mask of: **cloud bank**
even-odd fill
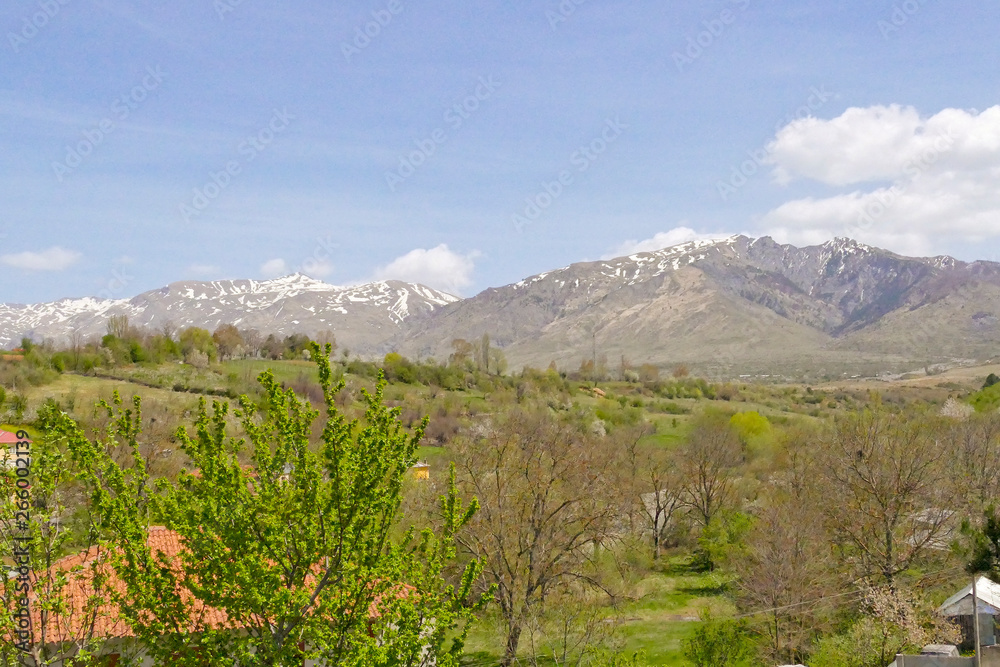
[[[845,190],[829,196],[790,200],[766,214],[759,222],[763,231],[786,243],[815,243],[837,236],[848,236],[905,253],[925,254],[942,245],[942,240],[980,241],[1000,234],[1000,105],[979,111],[948,108],[930,117],[922,117],[915,108],[895,105],[849,109],[831,121],[809,118],[796,121],[781,129],[767,147],[775,181],[784,185],[801,179]]]
[[[39,252],[26,251],[13,254],[7,254],[0,256],[0,263],[13,268],[29,271],[64,271],[76,263],[82,257],[81,253],[56,246]]]

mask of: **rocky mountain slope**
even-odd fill
[[[103,334],[108,316],[125,313],[134,324],[157,328],[168,322],[177,327],[196,325],[211,329],[224,322],[282,335],[333,329],[341,346],[364,356],[378,356],[395,349],[411,356],[447,359],[455,338],[478,339],[485,333],[506,353],[512,369],[527,365],[544,367],[554,360],[561,369],[576,369],[584,359],[603,358],[615,369],[623,357],[634,365],[650,363],[663,367],[684,363],[709,376],[780,375],[795,377],[887,372],[991,359],[1000,349],[1000,264],[989,262],[964,263],[949,257],[909,258],[843,238],[803,249],[770,240],[735,236],[724,240],[701,241],[604,261],[579,263],[462,299],[423,286],[391,281],[339,288],[299,275],[268,281],[181,282],[125,300],[75,299],[31,306],[0,305],[0,345],[8,347],[23,337],[65,339],[75,330],[86,336]]]
[[[781,373],[800,377],[805,371],[868,372],[992,357],[1000,346],[1000,265],[988,262],[964,263],[949,257],[907,258],[843,238],[806,249],[779,244],[771,239],[737,236],[719,241],[702,241],[605,261],[582,263],[545,273],[457,302],[412,323],[412,331],[398,343],[404,352],[442,358],[449,353],[447,342],[454,338],[475,338],[487,331],[496,344],[504,347],[512,364],[543,367],[554,361],[562,368],[576,368],[583,359],[604,356],[614,368],[623,356],[634,364],[691,364],[704,372],[721,375]]]
[[[8,347],[23,338],[67,340],[74,331],[85,337],[105,334],[107,319],[113,315],[127,314],[132,324],[158,329],[168,322],[177,328],[198,326],[213,330],[221,323],[231,323],[241,328],[255,328],[265,333],[286,335],[297,332],[310,333],[331,329],[335,331],[340,346],[363,352],[371,350],[398,334],[403,323],[412,316],[424,314],[456,301],[457,297],[424,286],[392,281],[384,281],[349,287],[336,287],[299,274],[268,281],[243,280],[203,282],[180,282],[142,294],[130,300],[66,299],[51,303],[32,305],[0,305],[0,346]]]

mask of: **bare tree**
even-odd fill
[[[734,469],[742,462],[742,444],[738,435],[730,426],[723,415],[707,415],[697,422],[687,441],[679,451],[678,461],[684,485],[684,502],[694,513],[696,521],[703,527],[708,526],[712,519],[734,503]]]
[[[477,496],[482,507],[465,534],[464,545],[476,557],[485,557],[487,578],[498,586],[497,597],[505,629],[504,665],[510,665],[516,658],[523,629],[549,596],[572,585],[600,586],[600,582],[591,575],[587,564],[602,539],[608,536],[618,514],[614,477],[618,449],[571,425],[558,422],[547,414],[518,409],[496,416],[475,435],[456,441],[456,462],[463,491]]]
[[[331,347],[331,354],[336,351],[337,347],[336,337],[334,331],[331,329],[325,329],[316,333],[312,340],[316,341],[323,349],[328,343]]]
[[[813,433],[793,429],[785,435],[785,453],[780,470],[769,479],[763,495],[758,500],[759,509],[743,556],[736,561],[737,583],[737,599],[742,610],[761,613],[763,635],[767,639],[762,648],[772,664],[780,664],[802,662],[809,650],[811,641],[819,631],[827,627],[836,608],[822,599],[837,589],[836,568],[832,565],[829,539],[823,528],[821,505],[825,498],[815,483],[817,468]]]
[[[465,339],[452,339],[451,344],[453,351],[449,358],[449,362],[457,366],[464,366],[468,362],[473,359],[476,353],[475,346]]]
[[[662,545],[675,513],[682,507],[683,486],[676,458],[671,451],[656,445],[642,446],[639,441],[651,432],[651,425],[644,425],[623,435],[624,451],[628,464],[628,483],[623,485],[629,497],[628,502],[633,508],[629,515],[631,523],[636,516],[643,526],[642,532],[651,536],[653,560],[659,560]],[[635,526],[630,526],[634,532]]]
[[[949,478],[953,482],[956,497],[964,499],[965,511],[970,515],[978,515],[1000,496],[1000,413],[993,412],[985,414],[976,414],[962,420],[949,420],[944,440],[952,450],[948,458]]]
[[[259,330],[252,328],[239,330],[243,339],[246,352],[249,357],[256,358],[260,356],[264,340],[262,335]]]
[[[118,315],[113,315],[109,317],[106,326],[108,334],[123,341],[128,338],[130,329],[128,316],[124,314]]]
[[[74,363],[78,365],[82,348],[85,344],[84,335],[81,329],[75,326],[70,333],[69,344],[70,342],[70,349],[73,355]]]
[[[166,338],[170,340],[174,340],[177,333],[177,326],[170,320],[166,320],[161,326],[160,331],[162,335]]]
[[[937,437],[939,430],[927,420],[891,413],[882,405],[872,408],[839,421],[832,437],[825,444],[826,458],[823,468],[830,500],[826,506],[826,517],[836,537],[845,548],[845,555],[861,577],[879,576],[889,584],[930,547],[938,544],[951,514],[942,472],[942,461],[946,450]]]

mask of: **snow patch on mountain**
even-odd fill
[[[212,329],[222,323],[235,323],[267,333],[313,332],[325,328],[364,328],[381,320],[398,327],[407,319],[458,301],[459,297],[421,285],[392,281],[384,281],[348,286],[335,286],[298,273],[267,281],[243,280],[175,283],[128,299],[113,300],[88,297],[32,305],[0,304],[0,346],[10,346],[27,337],[37,340],[49,338],[64,342],[75,332],[86,337],[103,334],[109,317],[113,315],[127,315],[133,324],[159,329],[168,322],[175,328],[197,326]]]

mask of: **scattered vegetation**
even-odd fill
[[[67,347],[29,341],[0,356],[0,411],[8,428],[29,427],[43,445],[37,489],[42,503],[39,549],[49,561],[83,549],[121,529],[98,521],[83,469],[73,472],[72,451],[63,443],[73,421],[81,434],[109,433],[125,408],[93,411],[98,400],[114,407],[114,394],[142,394],[141,436],[102,465],[141,471],[151,489],[195,484],[184,471],[204,467],[211,424],[246,436],[254,427],[233,418],[300,401],[302,410],[337,411],[347,423],[366,417],[373,393],[421,445],[399,460],[426,462],[430,479],[400,476],[399,513],[392,516],[391,536],[402,541],[409,529],[439,531],[444,524],[438,499],[449,492],[449,469],[454,465],[455,498],[479,507],[455,535],[455,561],[440,572],[454,586],[469,566],[479,573],[468,592],[491,600],[468,631],[462,664],[473,665],[754,665],[759,664],[868,665],[931,641],[956,641],[955,629],[932,611],[972,570],[1000,571],[995,500],[1000,494],[1000,385],[995,375],[975,382],[912,386],[886,384],[878,394],[858,385],[810,386],[706,381],[680,366],[668,370],[622,363],[614,370],[602,359],[583,360],[578,370],[532,369],[509,373],[503,353],[487,337],[454,343],[448,360],[414,360],[393,352],[374,362],[337,349],[333,333],[280,338],[227,326],[146,332],[118,317],[99,341],[73,340]],[[329,445],[327,430],[303,421],[293,449],[308,459]],[[262,466],[258,452],[233,450],[240,470]],[[329,346],[330,362],[316,366],[316,341]],[[194,423],[209,429],[196,437],[178,429]],[[254,451],[277,447],[277,437],[260,439]]]

